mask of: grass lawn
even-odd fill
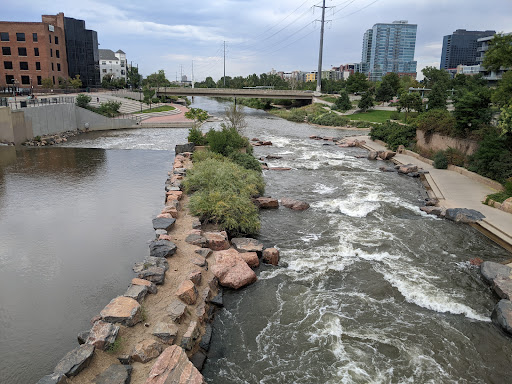
[[[347,116],[350,120],[359,120],[371,122],[383,123],[390,119],[391,114],[397,111],[371,110],[364,113],[358,113]],[[400,113],[400,117],[403,118],[404,113]]]
[[[332,96],[321,96],[320,99],[321,99],[328,102],[335,103],[337,99],[336,97]]]
[[[141,112],[141,113],[145,113],[158,112],[175,110],[176,108],[172,106],[170,106],[164,105],[166,106],[156,107],[158,108],[146,109]]]

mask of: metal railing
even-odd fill
[[[26,97],[20,96],[16,96],[18,97],[0,98],[0,106],[7,106],[14,110],[19,109],[30,107],[36,107],[48,105],[53,104],[75,104],[75,97],[69,96],[50,97],[38,98]]]

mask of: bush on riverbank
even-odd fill
[[[221,123],[222,129],[217,131],[212,128],[207,132],[206,137],[207,142],[211,151],[227,156],[234,152],[238,152],[244,148],[251,155],[253,149],[248,139],[240,134],[235,127],[227,127]]]
[[[294,108],[287,110],[281,109],[268,111],[272,114],[278,117],[285,119],[289,121],[302,123],[306,121],[310,121],[317,116],[322,114],[326,112],[323,105],[317,104],[312,104],[302,107],[298,108]]]
[[[372,140],[381,140],[387,143],[388,148],[394,151],[401,145],[403,145],[407,148],[411,147],[415,140],[416,134],[416,129],[409,125],[400,124],[388,121],[386,123],[379,125],[375,125],[370,132],[370,136]]]
[[[346,117],[342,116],[332,112],[328,112],[321,115],[313,117],[310,121],[308,117],[308,122],[315,124],[327,126],[336,126],[340,127],[347,126],[350,120]]]
[[[220,159],[218,154],[202,154],[198,152],[194,157],[194,167],[190,169],[184,181],[184,186],[187,193],[195,192],[191,197],[189,205],[190,213],[200,217],[201,221],[214,223],[232,235],[249,234],[256,234],[260,228],[258,210],[252,201],[252,197],[262,194],[264,190],[264,182],[261,173],[253,170],[248,170],[226,158]]]
[[[477,151],[470,157],[468,169],[481,175],[503,183],[512,176],[512,152],[510,143],[506,136],[500,136],[496,130],[490,129],[485,134],[481,142]]]

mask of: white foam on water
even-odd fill
[[[381,273],[386,281],[387,281],[401,293],[405,298],[407,302],[413,303],[421,307],[441,313],[449,313],[459,315],[463,315],[468,318],[475,320],[486,322],[490,322],[489,317],[479,314],[475,310],[464,304],[455,301],[451,295],[444,292],[423,278],[407,270],[408,277],[378,269],[374,269]]]
[[[309,234],[300,238],[300,240],[306,243],[310,243],[309,242],[318,240],[320,237],[320,235],[318,234]]]
[[[330,194],[338,189],[338,187],[329,186],[323,185],[325,184],[316,183],[315,185],[315,189],[313,189],[313,192],[321,194]]]
[[[312,204],[312,207],[330,213],[340,212],[348,216],[363,218],[380,207],[379,203],[375,201],[361,201],[361,197],[357,199],[355,195],[352,194],[344,199],[340,198],[322,201],[318,201]]]

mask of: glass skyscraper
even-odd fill
[[[464,29],[458,29],[450,35],[444,35],[440,69],[446,69],[444,70],[457,68],[458,65],[463,65],[472,66],[478,64],[477,58],[478,54],[477,50],[479,46],[478,39],[480,38],[492,36],[496,33],[494,30],[478,31],[468,31]]]
[[[379,23],[374,25],[373,28],[366,31],[363,38],[362,59],[362,71],[367,74],[372,81],[379,81],[386,74],[392,72],[396,73],[400,76],[409,76],[416,78],[416,74],[417,63],[414,59],[414,55],[416,39],[417,25],[402,20],[391,23]]]

